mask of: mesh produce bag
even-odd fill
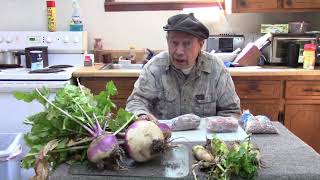
[[[273,134],[278,133],[277,129],[275,127],[267,116],[263,115],[259,115],[255,116],[251,114],[249,110],[245,110],[242,114],[240,120],[244,128],[244,129],[247,133],[258,134]]]

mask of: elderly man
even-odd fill
[[[201,117],[214,116],[231,116],[240,114],[240,101],[236,93],[232,79],[223,62],[217,59],[212,55],[201,50],[204,44],[205,39],[209,37],[209,30],[191,13],[189,14],[181,14],[175,15],[169,18],[167,24],[163,28],[167,33],[167,39],[168,51],[162,52],[151,59],[145,66],[141,74],[135,84],[134,89],[127,101],[126,110],[132,112],[141,119],[153,120],[162,119],[170,119],[185,114],[192,113]]]

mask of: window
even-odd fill
[[[114,11],[148,11],[169,10],[181,10],[185,8],[204,7],[208,7],[217,6],[223,8],[224,6],[224,0],[105,0],[105,4],[104,4],[106,13],[107,12]]]

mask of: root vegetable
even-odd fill
[[[163,152],[166,146],[166,142],[163,134],[161,130],[155,123],[150,121],[141,120],[135,122],[129,126],[126,132],[125,142],[124,147],[125,145],[125,149],[131,158],[138,162],[144,162],[148,161],[152,159],[156,156]]]
[[[116,152],[119,147],[117,139],[113,134],[103,134],[94,139],[90,144],[90,145],[87,151],[87,156],[89,161],[96,163],[100,162],[103,159],[108,158],[112,156],[114,152]]]
[[[161,123],[160,123],[156,125],[158,125],[158,126],[161,130],[163,134],[165,139],[169,139],[171,137],[172,131],[171,133],[171,129],[167,124]]]
[[[214,156],[204,147],[200,145],[197,145],[192,147],[192,152],[195,157],[198,161],[213,162],[214,162]]]

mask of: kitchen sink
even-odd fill
[[[144,64],[107,64],[105,65],[99,69],[101,70],[105,70],[118,69],[138,69],[136,70],[142,69]]]

